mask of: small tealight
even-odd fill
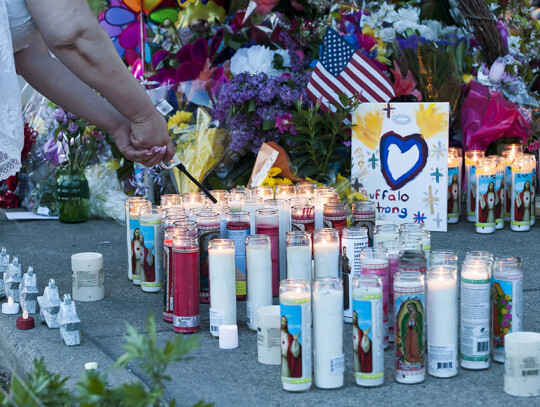
[[[234,349],[238,347],[238,330],[237,325],[219,325],[219,347],[222,349]]]
[[[2,313],[4,314],[11,315],[18,314],[19,312],[19,303],[14,303],[13,299],[12,297],[8,297],[8,302],[2,304]]]
[[[22,317],[18,317],[16,320],[16,327],[21,330],[26,330],[31,329],[35,327],[35,323],[34,318],[28,315],[28,311],[24,309]]]

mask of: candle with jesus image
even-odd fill
[[[163,286],[163,240],[162,217],[162,208],[154,206],[141,207],[139,215],[140,231],[139,243],[134,244],[134,251],[136,259],[135,265],[142,291],[147,292],[160,292]],[[135,272],[132,277],[135,279]]]
[[[477,233],[484,234],[495,233],[495,210],[498,200],[495,188],[496,182],[496,163],[488,157],[478,160],[476,167],[476,187],[477,191],[476,196],[476,220],[475,224]]]
[[[453,153],[452,154],[449,148],[448,159],[448,196],[447,219],[447,223],[457,223],[459,220],[461,204],[461,181],[460,177],[461,169],[460,170],[461,161],[459,157]]]
[[[511,221],[510,225],[512,231],[526,231],[530,230],[531,224],[531,208],[534,204],[534,196],[532,192],[532,170],[531,161],[526,157],[522,155],[513,160],[512,167],[512,179],[511,202]]]
[[[476,222],[475,210],[476,212],[476,167],[477,161],[485,155],[484,151],[476,150],[470,150],[465,153],[465,170],[466,192],[466,209],[467,221],[472,222]]]

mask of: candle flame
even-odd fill
[[[10,306],[13,305],[14,302],[12,297],[10,295],[8,298],[8,303]]]
[[[28,312],[29,311],[25,310],[23,312],[23,319],[28,319]]]

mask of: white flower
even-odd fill
[[[387,27],[382,29],[377,32],[377,35],[385,42],[393,42],[395,38],[395,29],[391,27]]]
[[[509,35],[507,39],[509,53],[513,55],[517,55],[517,56],[521,55],[520,44],[520,37],[518,36]]]
[[[419,9],[415,9],[411,7],[406,7],[408,8],[402,8],[398,10],[399,19],[400,21],[404,21],[412,23],[417,23],[419,19]]]
[[[396,33],[403,34],[404,34],[407,29],[417,30],[419,26],[417,23],[405,20],[399,20],[394,23],[394,26]]]
[[[255,74],[264,73],[270,76],[282,75],[283,71],[274,68],[273,65],[274,55],[279,53],[283,58],[283,67],[290,67],[290,56],[286,50],[273,51],[264,46],[255,45],[249,48],[243,48],[238,50],[232,58],[230,67],[232,75],[237,75],[241,73],[246,73]]]
[[[393,4],[389,4],[385,2],[380,6],[379,13],[377,14],[384,15],[385,15],[389,13],[390,12],[395,10],[395,5]]]

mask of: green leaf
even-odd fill
[[[251,99],[249,103],[248,109],[248,113],[251,113],[256,111],[255,99]]]
[[[264,120],[262,124],[262,130],[265,131],[271,130],[275,128],[276,128],[275,121],[273,120]]]

